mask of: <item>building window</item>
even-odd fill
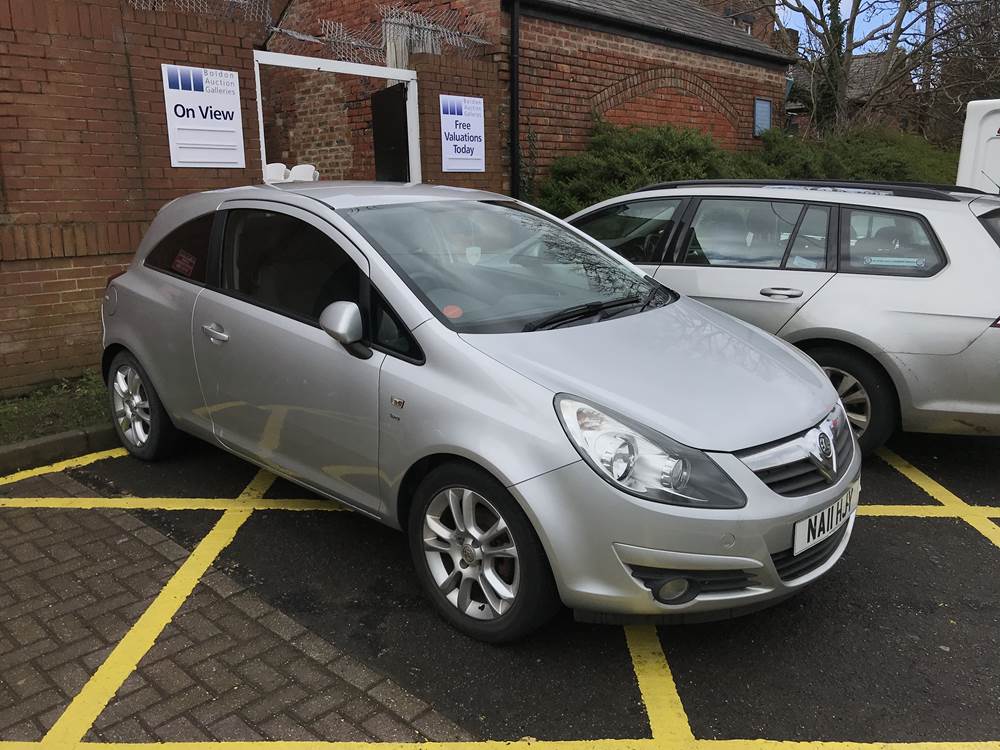
[[[764,132],[772,127],[772,102],[767,99],[756,98],[754,101],[754,125],[753,136],[758,137]]]

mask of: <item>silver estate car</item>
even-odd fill
[[[968,188],[886,183],[709,180],[660,184],[597,204],[566,219],[627,258],[663,284],[742,319],[797,345],[823,366],[836,386],[864,453],[874,450],[900,426],[905,431],[1000,435],[1000,303],[996,290],[1000,274],[1000,197]]]
[[[723,617],[778,601],[824,575],[840,558],[851,536],[859,493],[860,454],[836,392],[821,369],[795,347],[668,289],[569,225],[501,195],[443,187],[378,183],[291,183],[199,193],[173,201],[156,216],[127,272],[110,280],[103,302],[104,370],[117,431],[131,454],[151,461],[166,452],[180,429],[407,533],[418,579],[444,618],[465,633],[493,643],[518,638],[544,622],[562,602],[586,619]]]

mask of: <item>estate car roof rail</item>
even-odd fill
[[[925,183],[831,180],[751,179],[704,179],[700,180],[671,181],[652,184],[638,190],[642,191],[694,187],[759,187],[800,188],[835,191],[862,191],[886,193],[899,197],[917,198],[946,201],[959,201],[952,193],[963,193],[979,195],[987,195],[984,191],[963,186],[940,185]]]

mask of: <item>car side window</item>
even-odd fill
[[[828,264],[827,259],[828,235],[830,208],[826,206],[809,206],[803,217],[791,246],[785,268],[796,270],[825,270]]]
[[[206,284],[211,235],[215,214],[210,213],[184,223],[166,235],[146,257],[143,265],[201,284]]]
[[[780,267],[804,204],[779,201],[727,199],[705,199],[700,202],[694,218],[683,260],[683,264],[776,268]]]
[[[633,263],[642,264],[659,264],[663,246],[673,226],[674,216],[681,203],[680,199],[651,199],[626,202],[608,207],[577,220],[574,224],[577,228],[606,245]]]
[[[223,245],[222,263],[224,288],[247,300],[284,314],[309,322],[315,322],[324,308],[334,301],[359,302],[361,270],[341,247],[322,231],[296,218],[281,213],[254,209],[235,209],[228,212]]]
[[[841,254],[841,271],[908,276],[931,276],[944,266],[945,260],[925,225],[920,219],[912,215],[847,207],[842,207]]]

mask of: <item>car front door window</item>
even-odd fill
[[[629,202],[610,206],[573,222],[577,228],[611,248],[630,261],[640,265],[658,264],[675,219],[675,214],[681,203],[681,199],[649,199]]]

